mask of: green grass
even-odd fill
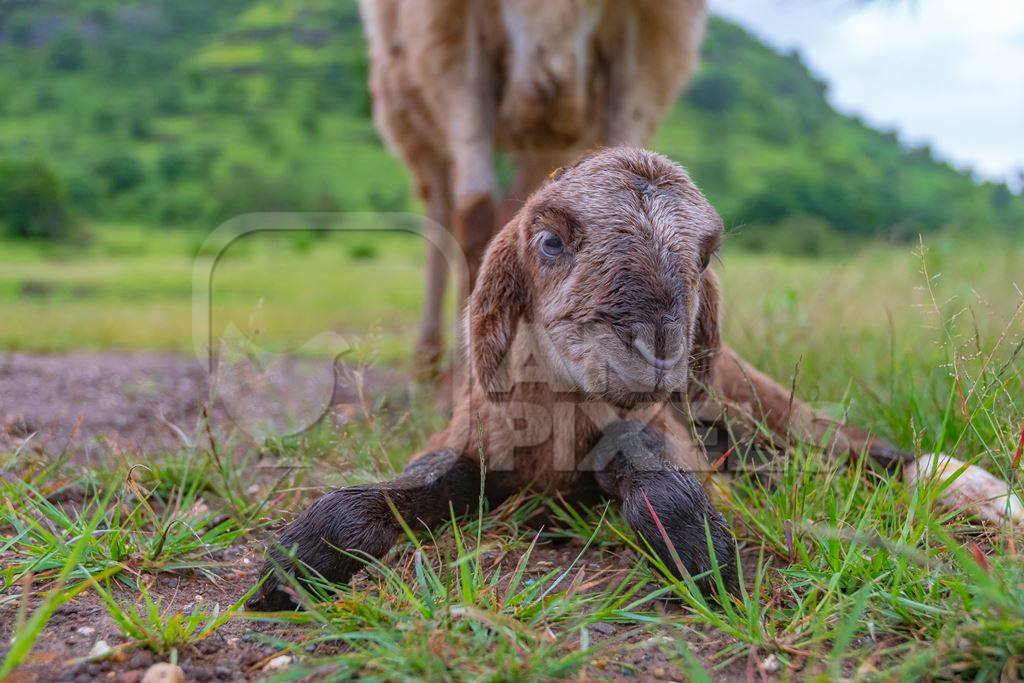
[[[307,613],[257,616],[242,612],[238,603],[175,613],[156,594],[144,593],[141,607],[128,604],[114,589],[147,590],[144,578],[172,571],[204,577],[228,570],[208,553],[237,544],[301,506],[304,488],[388,477],[442,420],[428,398],[411,392],[409,401],[371,408],[373,420],[352,422],[341,435],[326,428],[264,445],[262,456],[288,468],[281,482],[259,477],[250,446],[235,464],[200,444],[176,453],[110,456],[103,466],[70,467],[59,458],[24,452],[6,456],[1,512],[4,595],[23,615],[0,674],[19,664],[58,605],[96,591],[128,645],[184,655],[196,641],[241,618],[295,622],[291,635],[267,636],[275,647],[296,659],[280,678],[320,675],[326,679],[534,680],[631,672],[630,652],[655,641],[676,668],[690,677],[743,675],[749,662],[774,662],[788,678],[1013,678],[1024,653],[1024,577],[1017,549],[1022,540],[1018,529],[982,529],[935,505],[935,487],[910,491],[898,478],[848,463],[824,461],[815,447],[798,448],[778,467],[773,488],[742,477],[723,483],[715,498],[740,539],[746,584],[743,594],[720,605],[708,602],[641,548],[611,505],[579,510],[562,501],[521,499],[453,521],[432,534],[412,533],[385,562],[375,563],[357,583],[309,596]],[[818,405],[880,432],[915,453],[940,449],[979,462],[1019,486],[1012,464],[1024,423],[1020,246],[937,240],[920,250],[875,245],[844,260],[816,261],[727,251],[719,268],[725,282],[727,337],[743,354]],[[135,241],[131,230],[102,229],[82,255],[20,245],[0,266],[1,344],[31,350],[71,349],[79,339],[96,348],[189,349],[190,260],[196,244],[182,233]],[[263,302],[260,340],[283,350],[324,329],[380,328],[384,364],[402,364],[419,306],[420,254],[415,244],[395,238],[373,243],[333,238],[246,245],[224,263],[225,319],[251,332],[250,315]],[[139,336],[137,315],[156,308],[159,325]],[[55,286],[45,297],[20,294],[26,280]],[[538,533],[532,520],[547,509],[562,523]],[[82,305],[108,312],[109,320],[76,311]],[[614,636],[600,636],[598,624],[614,624]],[[563,547],[559,565],[541,563]],[[91,299],[73,294],[88,283]]]
[[[134,586],[140,575],[187,568],[205,570],[210,552],[236,543],[259,509],[234,509],[235,519],[212,511],[200,501],[209,474],[205,464],[195,463],[184,469],[162,469],[172,477],[149,485],[136,479],[147,466],[140,464],[106,477],[97,472],[72,484],[65,481],[66,471],[44,472],[39,482],[45,487],[16,478],[3,486],[4,497],[17,503],[0,510],[0,524],[11,533],[5,549],[10,552],[1,575],[7,585],[28,574],[44,582],[58,575],[66,582],[85,581],[98,574],[114,576]],[[63,493],[82,496],[82,503],[71,508],[51,501],[54,496]],[[92,540],[82,549],[77,542],[85,536]],[[225,503],[232,503],[232,496],[223,490]]]
[[[193,281],[201,239],[193,233],[154,234],[150,232],[117,227],[96,230],[94,243],[84,249],[16,246],[0,254],[0,310],[5,321],[0,330],[0,347],[30,351],[100,349],[192,351]],[[255,235],[230,245],[213,271],[210,288],[213,322],[218,336],[231,324],[260,342],[268,351],[291,351],[321,332],[331,331],[360,337],[379,331],[381,352],[392,361],[404,352],[408,320],[415,318],[422,302],[422,247],[413,236],[337,235],[319,238],[309,232],[286,237]]]
[[[567,565],[539,572],[530,565],[540,534],[529,537],[515,527],[536,505],[513,510],[500,524],[480,512],[469,520],[454,521],[439,533],[421,541],[409,530],[411,558],[397,569],[383,563],[374,563],[375,585],[368,590],[346,590],[307,612],[300,620],[320,626],[314,641],[346,645],[351,650],[341,657],[314,658],[297,667],[293,675],[324,673],[338,679],[361,674],[390,680],[413,676],[429,680],[459,679],[474,680],[546,680],[569,675],[613,644],[586,648],[590,629],[597,621],[630,624],[650,620],[650,603],[658,594],[645,586],[637,568],[602,591],[580,590],[584,573],[577,563],[589,544],[584,544],[576,558]],[[495,562],[494,555],[509,556],[509,563]]]
[[[100,595],[109,614],[120,628],[122,635],[129,639],[118,647],[123,650],[138,647],[146,647],[160,653],[170,653],[176,657],[177,648],[192,644],[213,634],[243,607],[245,595],[222,613],[219,604],[208,606],[201,603],[195,604],[188,613],[170,611],[162,608],[160,599],[154,598],[144,584],[140,584],[138,594],[122,604],[111,594],[109,583],[105,586],[98,581],[91,584],[95,591]]]
[[[994,344],[1019,302],[1021,248],[1008,240],[985,239],[982,245],[963,240],[935,238],[927,243],[923,258],[916,247],[867,246],[843,259],[809,259],[727,250],[719,269],[724,285],[726,338],[754,363],[782,380],[798,369],[804,396],[837,402],[846,392],[851,376],[875,390],[892,393],[900,380],[931,393],[926,384],[936,366],[947,361],[943,334],[933,329],[957,316],[966,335],[977,327],[981,349]],[[90,246],[61,247],[4,243],[0,249],[0,347],[32,351],[114,348],[128,350],[192,351],[193,271],[201,238],[196,233],[104,226],[93,228]],[[422,250],[415,237],[334,234],[322,239],[307,233],[282,237],[254,235],[232,245],[215,272],[212,286],[215,331],[233,324],[272,351],[293,350],[325,330],[362,336],[375,331],[384,359],[395,362],[407,355],[409,336],[422,305]],[[925,267],[931,275],[934,297],[928,293]]]

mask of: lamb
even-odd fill
[[[706,20],[705,0],[557,0],[361,0],[361,12],[370,48],[370,77],[375,123],[391,149],[405,161],[429,217],[425,230],[451,229],[466,259],[460,302],[471,292],[485,247],[497,227],[505,222],[550,171],[575,159],[582,152],[600,145],[644,145],[695,69]],[[418,344],[419,366],[431,372],[438,364],[442,346],[441,321],[448,266],[440,248],[428,246],[425,305]],[[505,151],[517,169],[505,197],[499,203],[495,163],[497,150]]]
[[[760,419],[781,443],[806,438],[854,455],[865,454],[890,469],[913,459],[881,440],[817,414],[745,362],[719,339],[719,284],[710,265],[722,238],[722,220],[683,170],[664,157],[639,149],[620,147],[598,152],[555,174],[496,235],[486,253],[465,317],[470,373],[449,426],[434,436],[395,481],[340,489],[322,496],[294,521],[270,550],[262,584],[249,606],[270,611],[293,607],[280,573],[293,571],[289,555],[330,581],[345,582],[363,566],[356,556],[382,557],[402,533],[391,506],[411,525],[434,526],[448,518],[450,504],[457,514],[475,506],[482,493],[493,506],[519,490],[558,492],[573,501],[619,500],[628,524],[671,567],[694,576],[702,590],[715,590],[717,572],[727,590],[737,589],[736,546],[724,517],[712,507],[698,474],[709,470],[707,458],[691,434],[691,419],[705,413],[743,426]]]

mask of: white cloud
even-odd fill
[[[867,3],[850,0],[710,0],[712,11],[735,20],[771,44],[784,48],[798,48],[814,72],[829,81],[831,102],[844,112],[857,113],[876,125],[897,128],[905,140],[930,143],[936,152],[961,167],[971,167],[984,177],[1004,179],[1024,167],[1024,3],[1020,0],[876,0]]]

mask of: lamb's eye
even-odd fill
[[[546,232],[542,234],[539,244],[539,248],[542,254],[546,257],[552,259],[556,258],[564,252],[565,246],[561,238],[555,234],[550,232]]]

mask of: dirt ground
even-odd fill
[[[115,449],[140,453],[163,452],[182,448],[183,440],[194,436],[206,410],[214,428],[242,426],[257,430],[291,418],[296,432],[316,421],[330,405],[344,405],[357,400],[352,368],[336,365],[332,382],[330,361],[311,361],[292,358],[221,365],[216,386],[212,388],[208,369],[193,356],[151,353],[121,353],[38,355],[7,353],[0,355],[0,452],[35,448],[51,454],[66,453],[80,463]],[[403,380],[393,372],[360,368],[360,379],[368,392],[381,392]],[[274,433],[289,433],[287,427]]]
[[[100,639],[115,648],[125,640],[97,595],[87,591],[58,610],[42,634],[28,660],[11,679],[11,683],[54,681],[111,681],[137,683],[149,665],[166,659],[144,649],[133,649],[99,662],[80,662]],[[206,639],[179,651],[178,662],[189,681],[257,681],[274,673],[267,664],[283,652],[267,639],[280,638],[299,643],[311,634],[312,628],[238,618],[231,620]],[[599,623],[590,634],[593,641],[620,637],[631,646],[609,658],[599,656],[578,676],[578,680],[635,681],[683,680],[682,674],[674,667],[663,650],[667,636],[624,624]],[[160,574],[150,590],[175,611],[189,611],[197,601],[227,605],[238,599],[256,580],[262,553],[254,544],[225,550],[221,559],[233,568],[223,570],[217,583],[192,573]],[[575,559],[577,548],[539,547],[532,561],[531,573],[541,574]],[[580,562],[590,576],[625,572],[625,563],[596,558]],[[14,618],[14,608],[0,608],[0,634],[9,634]],[[713,640],[689,645],[704,660],[721,644]],[[308,646],[303,650],[311,656],[329,654],[325,647]],[[732,680],[744,669],[735,666],[722,675],[722,680]],[[127,589],[122,588],[119,600],[130,600]]]
[[[167,424],[186,424],[197,420],[201,406],[209,394],[205,370],[196,359],[183,356],[154,354],[101,354],[35,355],[8,353],[0,356],[0,450],[12,450],[21,446],[37,446],[51,453],[67,449],[76,454],[95,454],[101,448],[96,439],[107,438],[124,445],[161,450],[180,446],[178,438]]]
[[[164,354],[76,354],[37,356],[10,352],[0,358],[0,453],[33,447],[51,453],[67,452],[72,461],[84,462],[110,452],[110,446],[139,453],[181,447],[181,430],[200,421],[211,393],[205,369],[194,358]],[[115,648],[125,640],[97,594],[87,591],[58,609],[43,632],[28,660],[13,676],[13,681],[114,681],[137,683],[148,666],[161,659],[148,650],[134,649],[100,661],[80,662],[100,640]],[[179,661],[189,681],[240,681],[267,677],[266,664],[281,651],[266,638],[278,636],[296,643],[310,632],[300,627],[236,617],[204,640],[179,652]],[[254,540],[220,551],[216,582],[191,571],[158,574],[150,591],[175,610],[189,611],[196,602],[217,603],[223,608],[235,602],[257,580],[263,552]],[[621,638],[633,646],[609,663],[597,658],[579,677],[584,680],[682,680],[662,650],[665,636],[624,625],[602,624],[593,639]],[[630,553],[612,556],[591,552],[582,559],[589,575],[622,573],[637,559]],[[539,546],[529,569],[541,573],[572,561],[579,548]],[[16,605],[0,606],[0,636],[6,644],[16,619]],[[401,379],[378,371],[367,383],[377,390]],[[714,638],[690,646],[702,660],[712,652],[717,644]],[[727,679],[752,673],[748,663],[720,673]],[[224,405],[215,403],[210,421],[230,419]],[[334,401],[345,400],[345,391],[335,392]],[[134,597],[124,592],[118,598],[128,602]]]

